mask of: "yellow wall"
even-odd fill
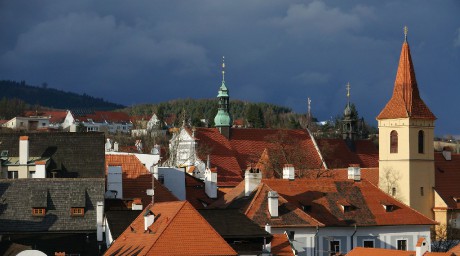
[[[383,190],[387,192],[385,181],[393,183],[397,190],[395,197],[428,217],[433,218],[434,192],[433,194],[434,180],[434,151],[433,147],[434,133],[434,121],[430,120],[422,120],[405,118],[393,119],[379,120],[379,172],[380,178],[379,185]],[[394,129],[398,134],[398,153],[390,153],[390,134]],[[424,131],[424,153],[418,153],[418,133],[420,130]],[[391,172],[392,180],[388,180],[388,172]],[[423,187],[423,196],[421,193],[421,187]]]

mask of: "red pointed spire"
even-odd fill
[[[428,119],[435,120],[436,118],[420,97],[409,47],[407,40],[407,29],[405,29],[406,37],[402,47],[398,68],[395,81],[394,89],[392,97],[385,107],[377,117],[378,120],[383,119],[405,118]]]

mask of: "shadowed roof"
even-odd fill
[[[435,153],[435,189],[450,209],[460,209],[460,199],[458,204],[454,198],[460,198],[460,186],[459,188],[460,180],[460,154],[451,153],[451,160],[446,160],[442,154],[443,153]]]
[[[358,140],[354,141],[355,151],[350,150],[350,149],[346,144],[345,140],[341,139],[317,139],[317,143],[320,150],[328,168],[330,169],[339,168],[346,168],[350,166],[350,164],[359,164],[363,168],[369,168],[378,167],[379,163],[379,157],[378,148],[372,141],[368,140]]]

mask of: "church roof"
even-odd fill
[[[410,48],[406,40],[402,46],[402,48],[392,97],[382,111],[377,117],[377,120],[385,119],[404,118],[427,119],[433,120],[437,119],[420,97],[410,52]]]

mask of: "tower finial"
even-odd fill
[[[347,99],[348,103],[351,101],[349,100],[350,98],[350,91],[351,87],[349,81],[346,86],[347,94]]]
[[[222,59],[222,82],[225,82],[225,56],[223,56]]]
[[[407,42],[408,27],[406,26],[404,26],[404,30],[405,42]]]

